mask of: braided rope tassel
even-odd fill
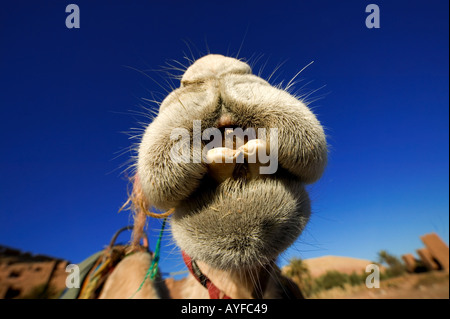
[[[161,241],[167,218],[166,216],[163,221],[160,233],[157,242],[154,257],[150,266],[142,282],[137,290],[129,299],[133,299],[137,293],[141,290],[145,282],[148,278],[149,276],[152,281],[154,279],[157,273],[158,265],[160,258],[160,253]]]

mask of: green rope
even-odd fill
[[[137,290],[129,299],[133,299],[137,293],[141,290],[145,282],[148,278],[149,276],[152,281],[154,279],[157,273],[158,265],[160,257],[160,251],[161,241],[167,218],[164,218],[159,236],[157,242],[154,257],[150,266],[142,282]]]

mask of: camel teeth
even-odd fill
[[[224,181],[228,178],[232,177],[236,162],[236,156],[237,152],[231,149],[222,147],[209,150],[206,155],[206,158],[211,176],[218,182],[220,183]]]

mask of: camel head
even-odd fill
[[[316,181],[322,175],[327,159],[327,146],[323,128],[315,116],[304,103],[284,90],[272,86],[261,78],[253,74],[248,64],[236,59],[219,55],[206,55],[195,62],[184,72],[180,87],[171,92],[160,105],[159,113],[146,129],[139,146],[134,197],[141,202],[134,206],[163,210],[175,209],[170,221],[173,236],[177,245],[193,259],[200,261],[220,270],[256,269],[272,262],[298,238],[308,221],[311,209],[305,185]]]

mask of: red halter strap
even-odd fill
[[[183,251],[182,252],[182,256],[184,261],[190,272],[208,291],[210,299],[232,299],[226,295],[217,288],[206,275],[203,274],[194,260]]]

